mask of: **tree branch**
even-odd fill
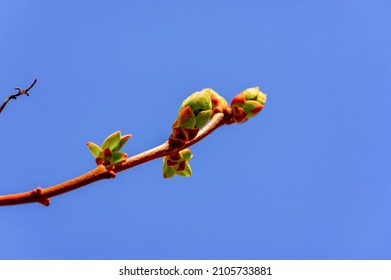
[[[103,165],[99,165],[94,169],[82,175],[62,183],[45,188],[38,187],[33,190],[21,193],[0,196],[0,206],[22,204],[36,202],[40,203],[46,206],[50,205],[50,198],[76,189],[100,180],[105,179],[114,178],[117,173],[149,161],[178,152],[183,149],[193,145],[201,140],[210,134],[219,127],[227,122],[227,119],[224,113],[216,113],[205,127],[201,129],[195,138],[187,142],[181,147],[175,147],[167,141],[164,143],[156,147],[133,156],[120,163],[107,166]],[[28,90],[32,88],[36,81],[36,79],[28,89],[18,92],[25,92],[16,94],[16,96],[23,94],[28,94]],[[7,99],[0,109],[3,109],[8,100]]]
[[[26,94],[25,95],[29,96],[29,90],[34,86],[37,81],[37,79],[34,79],[33,83],[27,88],[23,90],[21,90],[21,88],[17,87],[14,89],[19,91],[15,94],[10,95],[9,97],[5,99],[5,100],[1,106],[0,109],[0,113],[1,113],[7,104],[11,99],[15,99],[19,96],[22,95]]]

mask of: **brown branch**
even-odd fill
[[[0,108],[0,113],[1,113],[7,104],[11,99],[15,99],[19,96],[22,95],[26,94],[25,95],[29,96],[29,90],[34,87],[34,86],[37,81],[37,79],[34,79],[33,83],[27,88],[23,90],[21,90],[21,88],[17,87],[14,89],[19,91],[15,94],[10,95],[8,98],[6,98]]]
[[[50,205],[50,198],[76,189],[100,180],[105,179],[114,178],[117,173],[122,171],[152,160],[175,153],[198,142],[207,136],[219,127],[227,122],[224,113],[216,113],[205,127],[201,130],[199,132],[195,138],[187,142],[181,147],[171,147],[168,140],[161,145],[131,157],[125,161],[114,165],[105,166],[103,165],[99,165],[94,169],[82,175],[62,183],[48,187],[43,189],[39,187],[33,190],[21,193],[0,196],[0,206],[12,205],[36,202],[38,202],[46,206]],[[36,83],[34,82],[29,89]]]

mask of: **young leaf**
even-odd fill
[[[173,168],[167,165],[167,157],[163,157],[163,177],[166,178],[170,178],[174,176],[175,174],[175,172]]]
[[[121,162],[126,160],[127,156],[127,154],[119,152],[113,152],[111,159],[110,165],[111,164],[113,164]]]
[[[108,148],[112,151],[114,151],[118,146],[120,142],[120,133],[118,130],[107,137],[102,144],[101,147],[104,151],[107,147]]]
[[[131,138],[133,136],[130,134],[125,135],[121,136],[120,141],[116,149],[114,149],[114,152],[118,151],[119,152],[123,147],[127,141],[127,140]]]
[[[92,155],[96,158],[97,158],[102,151],[102,149],[96,144],[92,142],[88,142],[87,145],[87,146],[89,149]]]

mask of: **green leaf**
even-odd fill
[[[130,134],[126,134],[128,135],[121,136],[120,141],[116,149],[114,149],[114,152],[118,151],[119,152],[123,147],[127,141],[127,140],[131,138],[133,136]]]
[[[163,174],[164,178],[170,178],[174,176],[175,174],[175,170],[171,167],[167,166],[166,162],[167,160],[167,159],[165,156],[163,159],[164,164],[163,162]]]
[[[108,148],[112,151],[114,151],[119,146],[120,140],[120,131],[116,131],[107,137],[102,144],[101,147],[104,151],[107,147]]]
[[[110,164],[113,164],[121,162],[126,160],[127,156],[127,154],[119,152],[113,152],[111,159]]]
[[[102,149],[96,144],[92,142],[88,142],[87,145],[87,146],[89,149],[91,153],[94,157],[95,158],[97,158],[100,154],[102,151]]]
[[[201,128],[207,123],[210,118],[212,114],[212,111],[210,110],[206,110],[208,111],[203,111],[199,112],[199,113],[196,118],[195,128]]]

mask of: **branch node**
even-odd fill
[[[41,198],[43,189],[40,187],[35,188],[37,189],[32,190],[30,196],[35,199],[36,199],[37,202],[45,206],[49,206],[50,204],[50,198]]]
[[[168,140],[169,144],[169,148],[174,150],[175,149],[179,149],[185,145],[186,143],[187,142],[177,138],[174,138],[170,136],[170,138]]]
[[[37,189],[32,190],[31,195],[33,197],[38,197],[42,195],[42,188],[40,187],[35,188]]]

